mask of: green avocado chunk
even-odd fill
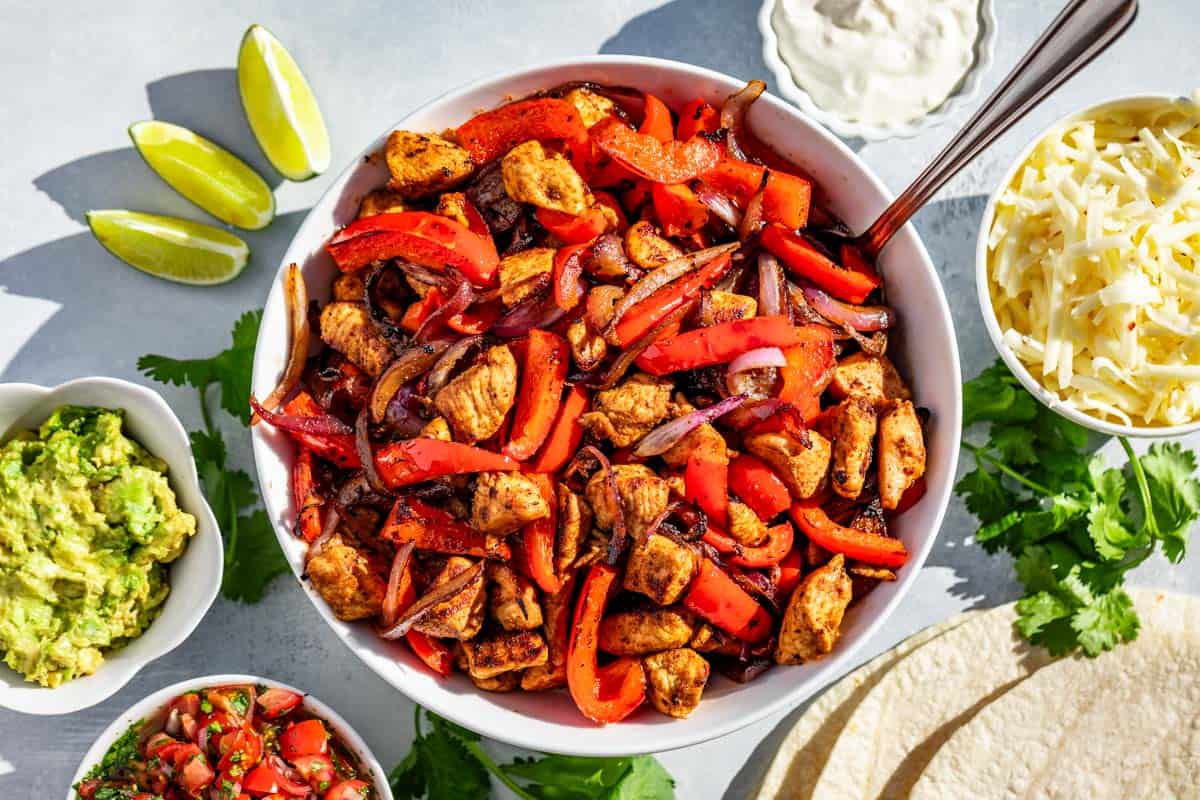
[[[36,432],[22,432],[0,447],[0,647],[5,663],[31,681],[50,687],[95,671],[106,653],[141,634],[157,615],[168,594],[166,564],[178,558],[196,529],[195,517],[179,509],[166,475],[167,465],[122,433],[123,411],[65,405],[57,409]]]

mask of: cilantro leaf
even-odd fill
[[[963,390],[963,426],[967,427],[978,422],[1023,422],[1033,420],[1037,413],[1037,404],[1033,397],[1024,391],[1017,380],[1002,362],[997,361],[994,365],[986,369],[975,378],[965,384]]]
[[[615,791],[608,796],[612,800],[672,800],[674,796],[674,780],[658,760],[650,756],[638,756],[632,759],[632,765],[630,770],[617,786]]]
[[[255,603],[261,600],[267,586],[274,578],[288,570],[288,564],[275,536],[273,527],[265,511],[258,509],[247,516],[237,517],[236,542],[227,538],[226,566],[221,592],[230,599],[245,603]]]
[[[533,796],[547,800],[585,800],[589,798],[610,797],[612,790],[619,785],[631,770],[631,758],[586,758],[557,755],[548,755],[535,759],[517,759],[500,769],[510,776],[534,783],[524,788]]]
[[[1014,506],[1017,500],[1015,493],[1004,486],[998,473],[987,470],[982,463],[978,463],[976,469],[964,475],[955,486],[955,492],[964,498],[968,509],[983,522],[991,522],[1001,518]]]
[[[423,738],[421,748],[423,759],[423,769],[427,782],[427,800],[459,800],[463,798],[482,798],[490,796],[491,786],[488,771],[480,760],[468,750],[463,741],[454,734],[446,721],[429,713],[433,731]]]
[[[1074,613],[1071,620],[1071,627],[1077,634],[1079,644],[1087,655],[1094,656],[1112,649],[1118,644],[1131,641],[1137,637],[1140,625],[1132,600],[1123,589],[1115,590],[1097,597]]]
[[[422,753],[423,739],[418,736],[409,752],[401,762],[397,764],[389,774],[389,784],[394,796],[395,800],[418,800],[425,796],[427,789],[427,780],[424,770],[424,759]]]
[[[1184,555],[1190,529],[1200,513],[1200,482],[1193,477],[1197,467],[1196,456],[1190,451],[1184,451],[1178,442],[1160,443],[1152,445],[1147,453],[1140,458],[1150,492],[1152,512],[1156,520],[1165,553],[1173,563],[1178,563]]]

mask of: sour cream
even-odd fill
[[[973,64],[975,43],[979,34],[979,0],[777,0],[772,19],[781,55],[798,85],[805,89],[817,105],[845,119],[882,126],[913,121],[939,106],[952,94]]]

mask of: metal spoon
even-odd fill
[[[1021,60],[964,126],[905,191],[901,193],[868,229],[851,240],[872,260],[876,259],[887,243],[905,224],[950,178],[1066,81],[1120,37],[1137,16],[1138,0],[1071,0]],[[823,231],[824,236],[837,235],[831,231]]]

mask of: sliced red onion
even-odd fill
[[[429,370],[451,346],[451,340],[445,339],[436,341],[415,344],[395,358],[375,382],[368,405],[374,422],[379,423],[384,420],[389,403],[401,387]]]
[[[759,80],[752,80],[743,89],[727,98],[723,104],[720,113],[720,125],[726,132],[726,148],[730,156],[744,161],[748,159],[739,142],[744,129],[745,118],[750,106],[766,89],[765,83]]]
[[[737,230],[740,226],[742,219],[742,214],[728,196],[716,192],[706,187],[702,187],[696,194],[698,200],[708,208],[714,215],[731,228]]]
[[[463,279],[459,282],[452,295],[448,298],[424,320],[414,335],[414,340],[418,342],[428,341],[438,327],[438,323],[454,315],[464,312],[476,299],[473,288],[467,280]]]
[[[631,272],[634,266],[625,253],[624,246],[620,236],[615,233],[608,233],[599,237],[592,247],[590,253],[584,262],[584,266],[591,272],[606,278],[617,278],[626,276]]]
[[[566,312],[556,304],[552,293],[543,293],[524,300],[496,322],[492,329],[492,333],[501,338],[515,338],[525,335],[532,329],[549,327],[562,319]]]
[[[773,255],[764,251],[759,254],[757,262],[758,270],[759,303],[758,314],[762,316],[778,316],[784,314],[789,305],[784,302],[784,274],[778,259]]]
[[[746,403],[727,416],[726,424],[738,431],[744,431],[769,418],[789,405],[779,398],[769,398],[762,400],[754,401]]]
[[[420,598],[404,611],[392,625],[378,633],[382,638],[392,640],[403,637],[432,610],[434,606],[452,597],[478,578],[484,566],[483,562],[479,561]]]
[[[427,266],[415,264],[405,261],[397,261],[396,264],[402,272],[416,282],[431,286],[435,286],[441,289],[451,290],[456,288],[456,283],[450,275],[443,271],[437,270]]]
[[[834,323],[845,325],[858,331],[871,332],[889,329],[895,323],[895,313],[887,306],[857,306],[837,300],[818,288],[811,286],[805,286],[802,291],[805,298],[815,311]]]
[[[747,204],[741,223],[737,228],[739,240],[745,242],[758,233],[765,223],[764,214],[764,200],[765,190],[769,176],[769,170],[764,169],[762,181],[758,189]]]
[[[375,328],[386,340],[394,346],[404,343],[408,338],[406,332],[395,323],[380,302],[377,295],[376,289],[380,281],[387,272],[393,268],[390,262],[379,264],[372,269],[363,284],[363,301],[367,310],[369,318]]]
[[[276,428],[294,433],[307,434],[317,436],[351,435],[353,431],[350,427],[335,417],[329,414],[319,417],[304,417],[295,415],[276,413],[267,409],[251,394],[250,399],[251,406],[257,414]]]
[[[263,406],[274,411],[299,384],[307,358],[310,335],[307,292],[303,274],[294,262],[289,266],[284,278],[285,299],[289,320],[289,354],[284,372],[278,384],[263,402]],[[255,414],[251,422],[253,426],[258,420],[260,415]]]
[[[448,378],[455,367],[467,353],[484,341],[484,335],[475,335],[458,340],[445,351],[427,374],[424,385],[424,393],[431,397],[448,382]]]
[[[177,738],[181,736],[182,732],[182,724],[180,718],[180,712],[178,708],[172,708],[164,724],[164,731],[170,735]]]
[[[389,489],[376,470],[374,454],[369,437],[370,408],[365,405],[356,418],[355,427],[355,447],[365,475],[369,484],[374,491],[381,494],[389,494]]]
[[[399,593],[401,581],[411,559],[412,554],[415,548],[415,542],[409,541],[399,546],[396,550],[391,567],[386,591],[382,602],[381,613],[381,621],[384,628],[393,626],[401,610],[399,606]]]
[[[594,379],[590,384],[601,390],[612,388],[625,374],[643,352],[669,329],[692,312],[698,304],[698,298],[685,303],[664,318],[648,332],[633,344],[623,349],[610,367],[601,375]]]
[[[305,555],[305,565],[322,552],[328,542],[336,533],[340,520],[340,514],[336,507],[331,504],[326,516],[321,532],[314,541],[310,543]]]
[[[728,368],[726,377],[731,377],[739,373],[755,369],[778,368],[785,367],[787,363],[786,356],[779,347],[763,347],[750,350],[735,358]]]
[[[736,395],[722,400],[706,408],[695,410],[661,425],[642,438],[634,450],[633,455],[643,458],[660,455],[668,450],[694,429],[705,423],[709,423],[741,405],[748,398],[744,395]],[[773,349],[782,354],[777,348],[761,348],[760,350]]]
[[[586,456],[596,461],[605,473],[605,483],[606,493],[613,509],[613,522],[605,560],[611,565],[615,565],[626,548],[629,538],[625,518],[624,505],[617,487],[615,474],[611,462],[603,452],[593,445],[586,445],[578,451],[564,473],[568,477],[580,468],[580,458]]]

